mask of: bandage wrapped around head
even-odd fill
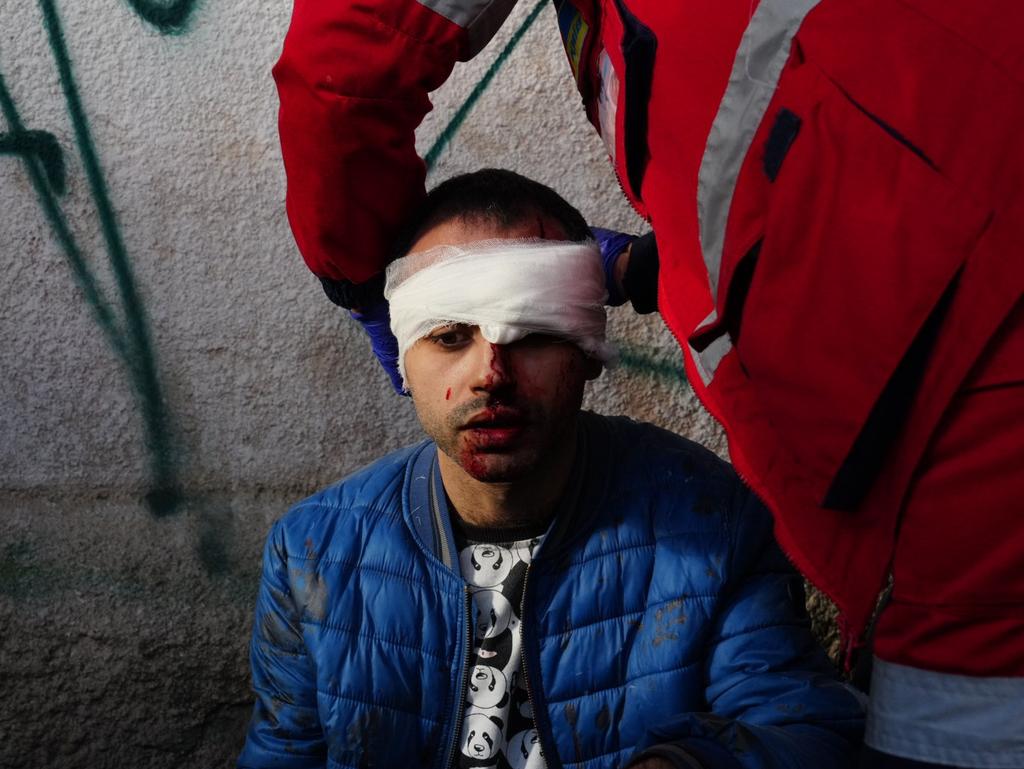
[[[606,341],[605,283],[600,252],[594,241],[577,242],[530,239],[503,239],[437,247],[400,258],[387,267],[385,295],[390,305],[391,327],[399,346],[399,369],[405,381],[405,354],[410,347],[438,327],[456,323],[478,326],[484,339],[494,344],[509,344],[535,333],[557,336],[575,343],[586,355],[610,365],[616,357],[615,348]]]

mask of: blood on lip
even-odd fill
[[[487,473],[487,465],[483,458],[474,452],[473,447],[466,447],[461,454],[461,465],[471,476],[480,480],[484,479]]]
[[[488,455],[500,455],[515,449],[525,428],[523,424],[493,426],[486,422],[475,425],[470,425],[464,428],[464,442],[460,455],[460,464],[472,476],[480,480],[485,479],[489,471]]]
[[[464,429],[471,430],[487,430],[520,429],[525,421],[523,414],[517,409],[506,406],[495,405],[487,407],[483,412],[475,416],[464,425]]]

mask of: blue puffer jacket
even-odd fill
[[[575,474],[575,503],[562,509],[527,572],[523,610],[524,668],[547,766],[593,769],[624,766],[642,748],[676,742],[709,767],[832,769],[853,764],[862,729],[862,702],[838,680],[808,630],[801,582],[773,542],[770,516],[721,460],[689,441],[648,425],[584,414]],[[471,602],[459,568],[432,442],[396,452],[300,504],[274,526],[266,546],[251,652],[257,702],[239,767],[450,767],[456,758],[473,624]]]

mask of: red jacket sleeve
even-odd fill
[[[287,213],[297,244],[309,268],[319,277],[362,284],[384,267],[391,236],[424,194],[425,165],[415,152],[415,130],[431,107],[427,94],[445,82],[457,60],[467,60],[480,46],[478,2],[444,0],[296,0],[281,58],[273,70],[280,97],[279,127],[287,181]],[[504,9],[498,24],[515,2],[497,2]],[[437,6],[458,24],[427,6]],[[493,11],[488,26],[496,28]]]

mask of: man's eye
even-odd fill
[[[455,347],[459,346],[470,340],[471,334],[469,329],[462,327],[449,327],[436,330],[427,339],[442,348]]]

